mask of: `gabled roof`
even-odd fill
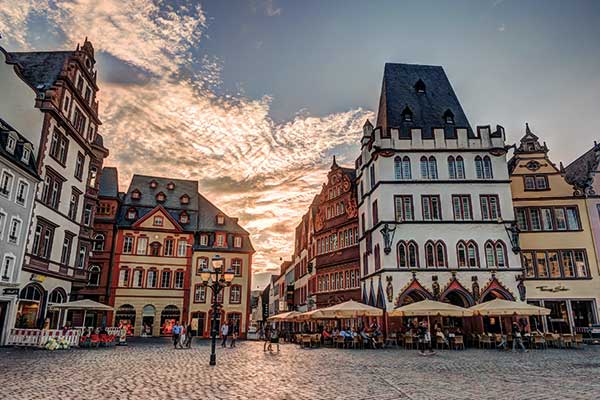
[[[226,231],[232,233],[238,233],[248,235],[248,232],[238,224],[237,219],[228,216],[202,195],[198,193],[198,200],[199,211],[198,226],[200,231]],[[225,224],[221,225],[217,224],[217,215],[223,215]]]
[[[179,223],[177,219],[172,216],[162,205],[159,205],[154,208],[148,212],[142,217],[137,219],[133,224],[132,227],[138,227],[147,220],[153,215],[160,211],[163,215],[164,214],[175,227],[177,231],[183,231],[182,227]]]
[[[113,167],[104,167],[102,170],[99,181],[99,197],[103,197],[118,198],[118,173],[117,168]]]
[[[566,181],[577,188],[583,193],[588,193],[592,188],[592,183],[594,178],[595,172],[599,171],[600,159],[600,144],[595,143],[593,147],[566,167],[565,170],[565,177]]]
[[[384,131],[390,128],[399,128],[401,137],[410,137],[410,128],[421,128],[423,138],[433,138],[433,128],[444,128],[446,137],[455,137],[455,128],[467,128],[469,138],[474,136],[472,129],[456,95],[442,67],[438,66],[390,63],[386,63],[385,67],[376,126],[381,127]],[[443,117],[447,110],[451,111],[454,116],[454,124],[447,124]],[[412,122],[406,122],[402,117],[402,112],[408,107],[412,113]],[[423,82],[425,86],[424,92],[418,92],[415,86],[419,80]]]
[[[65,63],[69,57],[73,55],[74,51],[52,51],[48,52],[11,52],[9,53],[11,63],[17,63],[20,68],[21,74],[28,84],[38,91],[44,91],[54,85],[64,67]]]
[[[39,180],[40,178],[37,172],[35,154],[32,143],[30,142],[10,125],[0,117],[0,155],[14,163],[34,177]],[[10,132],[11,134],[16,135],[17,142],[13,155],[6,150],[6,146]],[[27,145],[31,149],[28,163],[22,162],[23,150]]]

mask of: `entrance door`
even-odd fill
[[[146,337],[152,336],[156,309],[153,305],[147,305],[143,308],[142,323],[142,331],[141,336]]]
[[[221,313],[217,313],[216,316],[216,325],[214,328],[216,329],[217,337],[220,333],[221,321]],[[210,318],[210,324],[211,330],[209,333],[210,336],[212,336],[213,325],[213,321],[212,314],[209,314]]]

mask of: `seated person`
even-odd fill
[[[439,326],[436,329],[435,333],[437,338],[438,337],[441,338],[444,344],[449,347],[449,344],[447,339],[446,338],[446,337]]]
[[[332,337],[332,334],[327,331],[327,329],[323,329],[322,333],[322,337],[325,339],[328,339]]]

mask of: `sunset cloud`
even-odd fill
[[[209,55],[196,56],[193,51],[210,27],[200,5],[184,2],[177,9],[161,1],[76,0],[60,2],[60,7],[48,0],[17,2],[0,0],[0,30],[15,50],[35,49],[27,34],[32,16],[44,14],[49,24],[64,38],[59,48],[72,48],[87,36],[98,52],[99,68],[111,68],[119,73],[101,72],[99,86],[100,114],[103,124],[101,132],[111,153],[105,164],[119,167],[121,182],[124,190],[134,172],[198,180],[201,193],[230,215],[240,217],[240,223],[251,232],[256,252],[254,264],[257,270],[276,269],[280,257],[290,257],[293,245],[293,229],[322,185],[333,154],[356,150],[362,124],[372,113],[361,108],[322,116],[312,116],[301,112],[285,123],[275,123],[269,116],[271,104],[278,100],[266,94],[260,98],[249,98],[241,95],[221,94],[214,89],[221,84],[221,61]],[[274,16],[282,11],[266,2]],[[347,162],[354,157],[345,155]]]

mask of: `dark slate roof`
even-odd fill
[[[455,128],[467,128],[469,137],[474,137],[473,131],[456,95],[442,67],[438,66],[386,63],[384,73],[377,120],[377,125],[385,130],[391,128],[400,128],[401,137],[410,138],[410,128],[421,128],[423,138],[433,138],[433,128],[445,128],[445,134],[447,138],[455,138]],[[402,115],[407,106],[412,111],[412,122],[404,122]],[[447,109],[454,115],[454,124],[446,124],[443,117]],[[420,79],[425,85],[425,93],[417,93],[415,85]]]
[[[11,160],[13,164],[17,165],[22,169],[30,174],[37,179],[40,179],[36,169],[35,150],[31,142],[30,142],[10,125],[0,117],[0,155],[4,158]],[[6,150],[6,145],[9,137],[9,132],[14,132],[17,137],[17,142],[13,155]],[[29,161],[27,164],[22,161],[23,149],[26,144],[29,144],[31,149],[30,154]]]
[[[565,178],[568,183],[585,192],[591,188],[595,172],[598,171],[600,160],[600,144],[595,144],[592,148],[574,161],[565,168]]]
[[[50,52],[13,52],[9,53],[11,62],[16,62],[20,66],[23,77],[29,84],[37,90],[44,91],[51,87],[57,80],[63,68],[66,61],[73,53],[73,51],[54,51]]]
[[[127,211],[130,207],[136,207],[138,214],[138,218],[141,218],[147,213],[159,205],[163,207],[173,216],[176,221],[179,221],[179,214],[184,210],[188,213],[190,222],[182,227],[187,231],[192,231],[196,230],[197,223],[198,205],[197,195],[198,187],[197,181],[193,181],[141,175],[134,175],[127,192],[122,200],[122,204],[117,221],[119,226],[130,226],[135,222],[125,218]],[[180,199],[185,193],[189,196],[190,200],[188,204],[181,204]],[[157,201],[156,195],[161,192],[165,193],[166,201],[162,202]],[[132,193],[137,189],[142,194],[139,200],[132,199]],[[171,190],[167,189],[167,184],[171,182],[174,184],[175,188]],[[149,183],[153,180],[157,182],[156,188],[151,188]]]
[[[236,218],[229,217],[208,200],[202,195],[198,193],[199,215],[199,230],[204,231],[226,231],[232,233],[250,234],[246,230],[239,225]],[[218,213],[225,216],[224,220],[226,224],[222,225],[217,225],[216,221]]]
[[[99,183],[99,196],[102,197],[118,198],[118,170],[114,167],[104,167],[100,176]]]

